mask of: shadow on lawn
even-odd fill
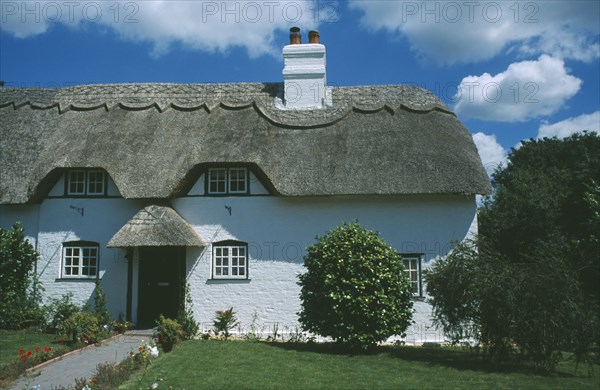
[[[346,355],[350,357],[359,356],[366,356],[385,355],[406,361],[419,362],[439,366],[443,366],[460,370],[482,371],[492,373],[517,373],[567,378],[577,376],[571,373],[541,371],[530,364],[523,362],[501,363],[494,361],[481,353],[477,353],[458,347],[431,348],[427,347],[397,346],[378,346],[365,352],[361,351],[351,350],[335,343],[281,343],[263,342],[267,345],[278,348],[303,352],[309,352],[321,354]]]

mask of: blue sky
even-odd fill
[[[596,1],[350,1],[119,1],[17,1],[1,0],[0,5],[0,78],[6,86],[27,87],[63,87],[75,84],[135,82],[203,83],[210,82],[282,81],[282,47],[287,44],[290,26],[300,26],[305,43],[310,29],[318,29],[327,50],[327,80],[334,85],[414,84],[431,90],[453,109],[472,133],[488,171],[506,160],[506,152],[524,139],[552,136],[564,137],[580,130],[600,131],[600,2]]]

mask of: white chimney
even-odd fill
[[[290,44],[283,47],[284,67],[283,71],[284,83],[284,101],[285,109],[308,109],[323,108],[331,103],[331,94],[327,92],[326,77],[326,55],[325,46],[320,44],[319,33],[313,30],[309,32],[309,44],[301,44],[300,28],[294,27],[290,29]]]

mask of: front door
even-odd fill
[[[168,318],[176,318],[182,297],[181,281],[184,273],[185,255],[185,247],[140,247],[138,306],[138,329],[154,327],[156,321],[161,314]]]

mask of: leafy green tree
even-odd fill
[[[346,223],[317,238],[317,242],[309,246],[304,261],[306,272],[299,276],[301,310],[298,314],[300,322],[304,330],[324,336],[328,336],[341,343],[352,348],[366,349],[394,335],[403,335],[410,323],[412,313],[411,288],[410,283],[404,271],[400,255],[373,231],[368,230],[357,223]]]
[[[433,296],[434,318],[455,342],[469,338],[477,341],[494,357],[504,359],[517,355],[526,357],[541,367],[553,368],[558,361],[561,350],[573,350],[578,360],[586,360],[594,343],[598,341],[598,288],[600,257],[598,249],[598,234],[600,226],[600,137],[594,134],[578,134],[563,140],[554,139],[532,140],[510,154],[508,166],[493,175],[494,195],[486,200],[479,213],[479,235],[477,240],[460,243],[446,259],[438,261],[426,274],[428,293]]]
[[[26,239],[23,227],[20,222],[16,222],[11,229],[0,229],[0,328],[18,328],[29,325],[36,324],[42,320],[43,314],[40,309],[41,299],[41,287],[33,270],[38,255],[34,248]]]
[[[480,232],[498,253],[515,262],[523,257],[540,251],[549,243],[560,243],[562,247],[561,254],[577,274],[584,293],[600,305],[600,290],[598,284],[600,277],[600,250],[597,239],[600,228],[600,220],[593,217],[598,210],[600,175],[600,136],[594,133],[582,133],[563,139],[551,139],[533,140],[523,143],[522,147],[511,152],[508,167],[495,173],[492,180],[495,191],[493,197],[488,198],[479,212]]]

